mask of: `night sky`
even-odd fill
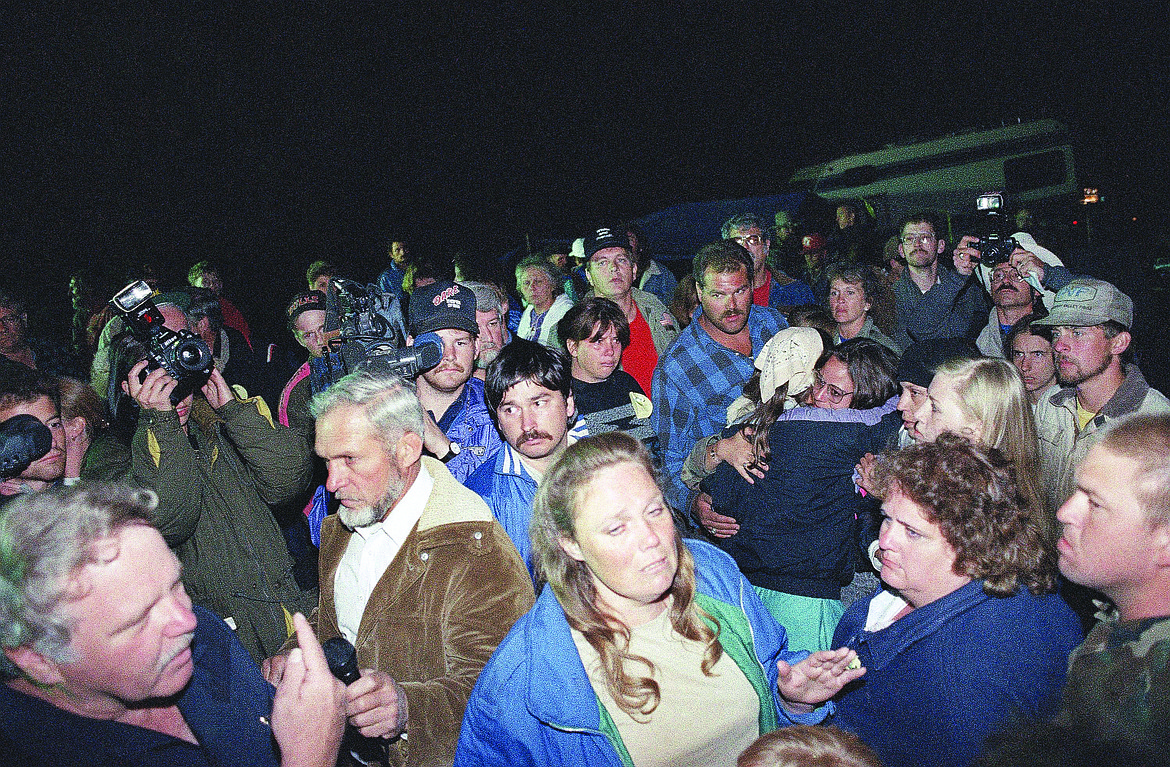
[[[872,2],[674,8],[535,4],[270,4],[228,8],[226,3],[118,4],[72,16],[56,8],[8,12],[3,35],[2,234],[11,266],[0,279],[51,306],[64,300],[69,271],[84,265],[118,275],[136,257],[159,259],[176,279],[201,256],[229,262],[230,294],[250,316],[274,313],[315,257],[347,262],[369,280],[381,266],[385,240],[394,234],[493,255],[522,243],[525,234],[574,236],[600,222],[637,216],[680,202],[776,193],[795,167],[848,153],[974,128],[1050,116],[1071,126],[1082,180],[1124,198],[1162,201],[1167,192],[1168,5],[1103,3],[987,4],[948,4],[945,10]]]

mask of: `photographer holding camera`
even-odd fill
[[[140,411],[131,444],[132,462],[128,481],[155,490],[161,498],[153,521],[183,564],[183,581],[194,603],[212,610],[224,618],[253,657],[260,660],[275,653],[288,637],[287,615],[299,610],[308,613],[316,600],[316,593],[302,591],[294,581],[291,558],[269,505],[285,502],[308,485],[310,450],[301,435],[274,423],[263,398],[237,399],[220,372],[212,366],[192,371],[167,359],[168,349],[189,347],[194,337],[181,310],[163,314],[168,335],[147,320],[151,332],[144,332],[132,312],[120,306],[135,333],[117,339],[114,375],[121,392],[136,402]],[[159,310],[146,300],[132,309],[146,316]],[[160,364],[159,359],[170,364],[178,378]],[[189,392],[177,399],[176,390]]]

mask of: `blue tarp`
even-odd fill
[[[706,244],[720,239],[722,223],[735,215],[755,213],[771,224],[777,211],[783,210],[796,214],[810,194],[803,192],[733,200],[722,200],[681,204],[635,219],[645,234],[653,257],[668,261],[691,258],[698,249]]]

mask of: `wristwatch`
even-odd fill
[[[458,456],[461,451],[461,447],[459,443],[452,441],[450,443],[448,452],[443,456],[438,459],[445,464],[457,456]]]

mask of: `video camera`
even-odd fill
[[[972,245],[980,252],[980,263],[991,269],[998,265],[1009,261],[1012,253],[1020,246],[1009,233],[1008,220],[1005,214],[1004,195],[1000,192],[992,192],[987,194],[979,195],[976,199],[976,212],[979,223],[979,242]]]
[[[27,414],[19,414],[0,423],[0,480],[17,477],[30,465],[48,453],[52,446],[52,435],[49,429],[34,416]]]
[[[359,368],[392,372],[404,378],[412,378],[438,365],[442,358],[443,347],[441,339],[433,333],[421,334],[412,346],[406,346],[406,327],[401,307],[396,298],[371,285],[365,286],[350,280],[334,279],[331,284],[334,289],[327,292],[325,330],[332,337],[329,343],[330,352],[322,358],[310,360],[314,381],[314,391],[322,390],[342,376]]]
[[[164,318],[152,299],[152,289],[142,280],[127,285],[109,301],[122,315],[131,334],[146,346],[148,363],[139,378],[144,381],[147,372],[161,367],[178,382],[170,397],[171,402],[176,405],[206,383],[214,367],[214,359],[211,351],[203,340],[189,330],[174,331],[164,326]]]

